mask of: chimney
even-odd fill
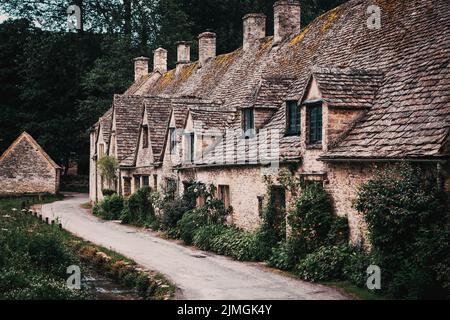
[[[266,35],[266,16],[263,14],[254,13],[250,13],[243,17],[243,47],[244,51],[245,51],[254,46],[260,43],[260,40],[264,39]]]
[[[166,50],[162,48],[159,48],[154,51],[154,63],[153,61],[154,67],[154,71],[160,71],[158,72],[163,73],[167,72],[167,50]]]
[[[199,58],[200,66],[204,66],[210,59],[215,57],[216,55],[216,34],[212,32],[203,32],[205,33],[201,33],[198,37],[199,43]]]
[[[278,44],[290,36],[300,32],[301,7],[299,1],[295,0],[279,0],[274,5],[274,44]]]
[[[140,56],[142,57],[135,58],[134,61],[134,77],[135,81],[139,80],[142,77],[148,75],[148,64],[149,58]]]
[[[186,41],[179,41],[177,44],[177,63],[180,64],[189,63],[190,61],[190,43]]]

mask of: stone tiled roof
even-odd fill
[[[150,135],[150,141],[155,161],[157,161],[160,159],[162,151],[164,145],[164,141],[168,124],[172,110],[171,104],[169,99],[163,98],[147,98],[143,101],[146,108],[148,122]]]
[[[130,95],[114,95],[114,109],[115,131],[117,146],[117,157],[120,165],[126,166],[130,166],[134,164],[134,159],[139,136],[140,128],[143,112],[143,101],[142,97]]]
[[[108,147],[109,145],[110,137],[111,133],[112,121],[113,108],[111,107],[99,120],[98,124],[101,126],[103,135],[103,141],[105,141]]]
[[[374,103],[374,99],[383,79],[382,73],[376,70],[363,70],[348,68],[343,69],[335,68],[321,68],[317,67],[313,69],[311,80],[313,78],[316,80],[324,102],[325,102],[331,107],[354,108],[371,108]]]
[[[217,131],[222,132],[234,121],[236,114],[236,110],[222,110],[218,107],[210,108],[206,108],[202,108],[194,109],[190,109],[190,114],[192,118],[194,124],[194,128],[196,132],[205,132],[213,130]]]
[[[38,143],[31,135],[26,132],[23,132],[5,151],[0,157],[0,166],[4,160],[5,158],[13,152],[21,141],[27,141],[48,163],[51,166],[56,169],[61,169],[61,167],[52,160],[52,159]]]
[[[323,86],[331,102],[341,105],[362,105],[369,108],[365,116],[342,141],[323,158],[365,158],[432,157],[438,155],[450,129],[450,85],[448,68],[450,60],[450,3],[444,0],[408,1],[399,0],[391,1],[378,1],[382,14],[382,25],[380,29],[374,30],[368,28],[366,22],[367,18],[366,9],[373,1],[359,0],[352,0],[318,18],[298,35],[284,45],[275,57],[275,61],[264,73],[298,77],[286,94],[285,99],[300,99],[316,65],[367,70],[377,69],[383,76],[383,80],[370,107],[367,99],[358,98],[366,91],[356,88],[354,98],[344,94],[341,88],[330,90],[328,86]],[[292,147],[301,145],[290,137],[282,137],[280,143],[282,158],[301,154],[301,150]],[[285,110],[279,109],[266,128],[278,128],[281,133],[285,125]]]
[[[302,156],[302,145],[299,136],[285,136],[285,109],[280,107],[283,100],[301,99],[312,76],[316,77],[320,89],[326,102],[333,107],[360,108],[366,110],[361,120],[325,155],[323,159],[350,158],[435,157],[440,155],[450,130],[450,78],[448,70],[450,59],[450,2],[445,0],[351,0],[317,18],[300,33],[291,37],[276,47],[272,47],[272,38],[266,38],[255,51],[246,52],[240,49],[228,54],[218,56],[202,67],[196,62],[185,65],[179,71],[171,70],[157,79],[148,79],[129,89],[128,94],[162,96],[172,98],[193,97],[218,101],[221,108],[268,107],[278,109],[263,129],[279,133],[279,147],[281,160],[297,159]],[[367,7],[376,3],[381,9],[381,29],[372,29],[367,26]],[[184,102],[171,102],[178,128],[182,126],[189,108]],[[240,120],[237,116],[234,127],[238,127]],[[234,139],[232,133],[225,141]]]

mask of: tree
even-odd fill
[[[116,178],[116,174],[118,169],[118,162],[116,158],[112,156],[108,156],[106,155],[99,159],[97,164],[101,175],[107,182],[110,188]]]

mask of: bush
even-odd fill
[[[254,260],[254,244],[255,238],[252,233],[240,230],[234,227],[228,226],[219,226],[223,229],[219,233],[215,235],[210,244],[211,250],[219,254],[224,255],[230,256],[238,260],[245,261],[249,261]]]
[[[102,192],[103,196],[113,196],[111,195],[116,194],[118,193],[114,190],[108,189],[102,189]]]
[[[343,268],[343,277],[350,282],[355,285],[362,288],[366,286],[367,276],[367,268],[371,265],[377,265],[376,259],[374,255],[362,249],[356,248],[351,251],[347,260]]]
[[[273,248],[270,256],[267,262],[269,266],[283,270],[292,270],[297,262],[295,259],[294,248],[292,241],[281,241],[277,246]]]
[[[186,212],[181,219],[177,224],[177,233],[178,237],[182,239],[185,243],[189,245],[192,243],[194,234],[197,229],[207,223],[206,217],[204,211],[201,209],[197,209]]]
[[[177,197],[173,199],[167,200],[163,202],[162,209],[163,213],[161,217],[161,229],[166,230],[176,227],[178,221],[182,218],[184,213],[193,209],[190,203],[183,198]]]
[[[151,195],[151,189],[148,187],[143,187],[131,195],[128,200],[128,212],[123,212],[130,215],[123,217],[130,223],[143,224],[148,223],[152,223],[156,218],[153,206]]]
[[[448,247],[450,240],[449,212],[447,205],[448,196],[436,182],[438,181],[436,172],[423,173],[420,168],[407,165],[402,165],[378,173],[360,188],[354,207],[363,214],[369,230],[369,238],[373,246],[373,251],[377,255],[380,268],[383,270],[383,291],[397,298],[444,298],[450,296],[449,287],[448,264],[449,266]],[[409,280],[420,285],[412,284],[408,285]],[[416,281],[411,277],[417,277]]]
[[[320,281],[339,280],[343,280],[343,268],[350,255],[350,251],[349,247],[340,245],[342,246],[324,246],[319,248],[316,252],[308,254],[305,258],[300,261],[296,268],[296,273],[302,278],[306,280],[315,282]]]
[[[201,226],[195,230],[193,238],[193,244],[197,247],[202,250],[212,250],[212,243],[216,237],[217,237],[223,232],[225,227],[221,225],[213,224],[211,225],[207,225]]]
[[[349,240],[349,228],[348,221],[347,217],[333,217],[333,220],[331,224],[330,229],[327,236],[329,245],[330,244],[343,245],[348,244]]]
[[[124,207],[124,201],[122,197],[115,193],[110,196],[105,196],[103,200],[93,206],[93,214],[98,216],[106,220],[116,220],[120,218],[122,211]]]

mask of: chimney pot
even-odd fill
[[[301,20],[301,9],[300,2],[296,0],[278,0],[274,5],[274,44],[277,44],[283,41],[287,38],[291,36],[300,32],[301,28],[300,24]]]
[[[200,66],[204,66],[208,61],[216,56],[216,34],[208,31],[208,32],[201,33],[198,37],[199,43],[199,60]]]
[[[251,13],[243,16],[243,47],[244,51],[247,50],[260,43],[260,40],[264,39],[266,35],[266,16],[261,13]]]
[[[148,75],[148,66],[149,58],[145,57],[139,57],[134,59],[134,77],[135,81],[139,80],[142,77]]]
[[[167,50],[166,50],[162,48],[159,48],[154,51],[154,63],[153,61],[154,67],[154,71],[160,71],[158,72],[163,73],[167,72]]]

